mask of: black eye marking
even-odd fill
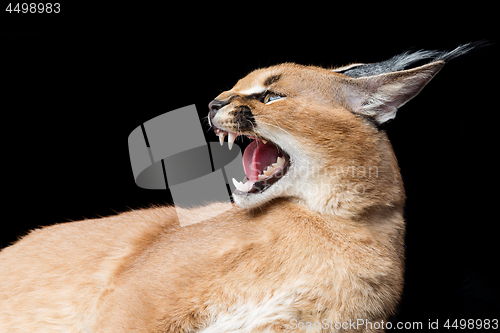
[[[257,100],[260,102],[265,104],[276,99],[278,99],[286,97],[286,95],[267,90],[265,92],[248,96],[247,98]]]
[[[281,77],[281,75],[273,75],[271,76],[264,81],[264,86],[270,86],[272,84],[277,82]]]

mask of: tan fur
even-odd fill
[[[406,83],[407,76],[426,76],[426,83],[441,67],[444,62],[435,62],[433,67],[423,66],[415,72],[358,81],[322,68],[285,64],[255,71],[237,83],[234,88],[217,96],[218,100],[232,100],[214,117],[214,125],[225,130],[270,139],[290,154],[291,166],[287,175],[253,201],[244,198],[234,199],[238,205],[214,204],[185,212],[194,218],[207,212],[221,211],[215,218],[183,227],[178,225],[174,208],[162,207],[125,213],[114,217],[61,224],[34,231],[17,243],[0,252],[0,332],[305,332],[306,323],[317,323],[308,332],[335,332],[334,324],[364,319],[374,323],[385,320],[395,311],[403,286],[404,253],[403,246],[404,227],[403,215],[404,191],[396,159],[386,135],[358,110],[350,97],[353,91],[368,96],[375,94],[396,95]],[[287,97],[267,105],[242,93],[257,89],[273,74],[281,78],[265,88]],[[237,105],[249,105],[257,125],[251,130],[240,130],[235,119]],[[370,327],[362,326],[359,331],[371,331]],[[318,169],[306,173],[299,168]]]

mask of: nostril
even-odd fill
[[[208,108],[209,106],[209,122],[211,126],[215,126],[213,124],[213,119],[218,111],[225,106],[231,103],[231,101],[238,95],[233,95],[228,99],[223,101],[215,99],[209,103]]]
[[[208,106],[209,108],[209,113],[208,115],[210,126],[214,127],[213,123],[213,119],[218,111],[220,109],[225,105],[229,103],[227,102],[223,102],[218,100],[214,100],[210,102]]]
[[[214,100],[209,103],[209,110],[213,113],[215,113],[224,106],[228,104],[228,103],[229,102],[225,101]]]

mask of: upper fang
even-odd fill
[[[221,133],[218,134],[221,147],[222,146],[223,146],[225,135],[225,134],[221,132]]]
[[[238,135],[238,134],[230,132],[228,134],[228,146],[231,151],[233,144],[235,140]]]

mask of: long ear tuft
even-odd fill
[[[418,62],[427,60],[427,63],[442,60],[446,62],[451,60],[459,56],[463,55],[472,50],[488,45],[488,43],[484,41],[480,41],[478,42],[463,44],[451,51],[437,51],[431,50],[407,51],[397,55],[387,60],[375,63],[363,64],[357,64],[334,69],[332,71],[351,77],[356,78],[383,74],[403,70]]]
[[[446,62],[463,55],[469,52],[469,51],[476,50],[483,47],[490,45],[491,44],[487,41],[482,40],[484,41],[473,42],[464,44],[459,46],[453,50],[449,51],[439,52],[437,52],[438,54],[434,61],[442,60]]]
[[[379,125],[394,118],[398,109],[418,94],[429,81],[436,75],[446,62],[479,47],[484,46],[484,42],[470,43],[462,45],[451,51],[428,51],[406,52],[379,63],[353,65],[333,71],[347,76],[344,81],[344,96],[346,105],[352,112],[372,117]],[[411,69],[404,69],[412,64],[425,59],[431,59],[430,63]]]

